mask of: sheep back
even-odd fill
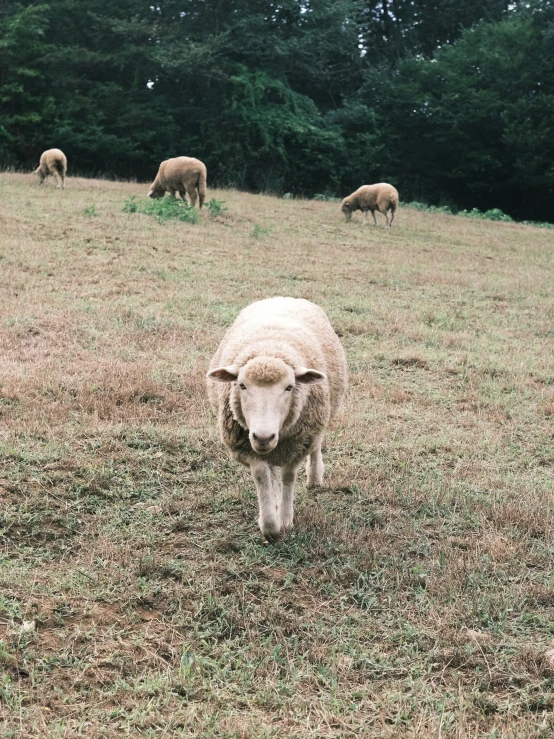
[[[65,176],[67,169],[67,159],[64,153],[59,148],[53,148],[43,152],[40,158],[40,163],[38,168],[44,177],[51,175],[59,174]]]

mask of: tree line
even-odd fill
[[[399,188],[402,199],[460,208],[499,209],[519,219],[554,220],[554,0],[532,0],[522,3],[499,0],[297,0],[148,0],[0,0],[0,165],[34,167],[42,150],[57,145],[67,154],[71,172],[152,180],[162,159],[181,154],[196,156],[207,164],[210,183],[276,193],[341,196],[368,182],[387,181]]]

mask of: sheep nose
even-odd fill
[[[275,438],[275,433],[268,436],[263,436],[253,433],[253,439],[261,446],[265,446],[271,443]]]

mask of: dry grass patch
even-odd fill
[[[0,727],[10,737],[297,737],[318,739],[356,737],[550,737],[554,728],[554,682],[549,650],[552,637],[554,501],[553,494],[552,232],[532,228],[401,209],[392,231],[344,222],[335,203],[284,200],[229,191],[210,192],[229,209],[219,218],[203,213],[198,224],[167,222],[122,210],[126,199],[145,197],[145,185],[69,178],[65,192],[37,187],[30,175],[2,174],[0,344],[3,360],[0,378]],[[205,395],[204,372],[222,334],[245,304],[277,293],[313,299],[326,309],[346,348],[352,378],[344,413],[326,438],[326,486],[309,492],[300,484],[295,534],[277,547],[265,546],[257,531],[255,494],[248,474],[225,457]]]

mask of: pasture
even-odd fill
[[[554,729],[554,666],[545,655],[554,636],[554,450],[554,231],[399,209],[392,229],[364,227],[359,213],[345,224],[338,204],[209,190],[228,210],[190,225],[123,211],[126,199],[146,197],[147,185],[68,178],[65,192],[38,186],[32,175],[0,174],[0,734],[17,738],[184,737],[254,739],[550,737]],[[311,299],[325,308],[347,351],[351,384],[342,418],[325,437],[326,486],[308,493],[299,475],[294,535],[276,547],[263,543],[257,524],[257,503],[251,474],[228,459],[206,399],[204,377],[211,354],[239,310],[255,299],[280,294]]]

